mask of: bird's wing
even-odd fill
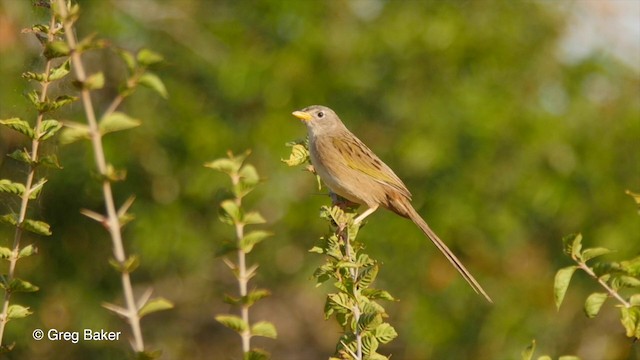
[[[362,142],[353,135],[349,136],[332,137],[331,140],[333,146],[342,157],[345,163],[348,167],[358,171],[370,177],[375,181],[398,190],[403,195],[411,200],[411,194],[400,178]]]

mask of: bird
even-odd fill
[[[291,113],[307,126],[310,159],[314,169],[331,192],[354,203],[366,206],[365,210],[353,220],[356,225],[381,207],[413,221],[444,255],[477,293],[483,296],[491,303],[493,302],[487,293],[456,256],[428,225],[411,204],[412,195],[401,179],[371,150],[346,127],[335,112],[326,106],[313,105]]]

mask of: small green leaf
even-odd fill
[[[524,360],[531,360],[535,351],[536,343],[535,339],[533,340],[532,340],[531,344],[526,347],[521,353],[521,359]]]
[[[0,125],[3,125],[7,127],[23,134],[32,139],[34,138],[34,131],[31,127],[28,122],[19,118],[9,118],[11,119],[0,120]]]
[[[46,140],[53,136],[58,131],[62,128],[62,124],[56,120],[50,119],[48,120],[44,120],[40,125],[39,131],[38,138],[42,141]]]
[[[238,250],[238,247],[236,242],[225,241],[225,242],[221,244],[219,248],[216,251],[215,256],[218,257],[223,256],[229,253],[234,252]]]
[[[215,318],[216,320],[225,326],[239,333],[242,333],[248,330],[248,326],[240,317],[233,315],[217,315]]]
[[[152,65],[163,61],[164,60],[163,56],[158,53],[148,49],[142,49],[138,52],[137,56],[137,60],[141,65],[146,66]]]
[[[168,98],[168,93],[166,88],[164,84],[160,78],[156,74],[149,72],[145,72],[138,80],[139,84],[149,88],[157,93],[164,98]]]
[[[234,223],[239,223],[241,220],[242,215],[241,214],[241,210],[236,203],[232,200],[226,200],[222,202],[220,206],[232,221]]]
[[[635,294],[631,295],[630,300],[629,298],[629,303],[633,306],[640,306],[640,294]]]
[[[66,42],[55,40],[57,41],[48,42],[45,47],[43,54],[48,60],[55,58],[69,55],[70,49]]]
[[[24,72],[21,76],[26,79],[40,82],[44,82],[46,78],[46,74],[44,73]]]
[[[20,278],[16,278],[12,279],[8,287],[5,285],[3,285],[7,291],[12,292],[34,292],[39,290],[39,288],[31,283],[27,281],[19,279]]]
[[[18,254],[18,258],[27,257],[37,253],[37,248],[31,244],[24,247],[20,250]],[[1,258],[1,253],[0,256]]]
[[[136,270],[139,265],[140,265],[139,256],[135,255],[132,255],[122,262],[119,262],[118,260],[111,258],[109,260],[110,265],[117,271],[123,273],[130,273]]]
[[[250,330],[252,336],[258,336],[270,338],[275,339],[277,338],[277,332],[275,327],[272,323],[265,321],[261,321],[256,323],[251,326],[251,332]]]
[[[637,339],[640,338],[640,307],[633,306],[629,308],[622,306],[620,307],[621,315],[621,322],[624,327],[626,331],[626,336]]]
[[[398,336],[396,331],[390,324],[386,323],[381,323],[374,331],[374,335],[378,340],[381,343],[385,344],[389,342]]]
[[[14,304],[8,307],[7,315],[7,319],[9,320],[23,318],[32,314],[33,312],[29,310],[29,307],[25,307],[20,305]]]
[[[18,161],[31,165],[32,163],[29,152],[25,149],[20,149],[22,150],[16,150],[10,154],[7,155],[17,161]]]
[[[50,73],[49,76],[48,81],[53,81],[58,80],[64,77],[69,74],[70,70],[70,59],[67,59],[66,61],[58,66],[53,68]]]
[[[361,269],[357,282],[361,289],[362,288],[366,288],[371,285],[371,284],[375,279],[377,276],[379,269],[378,265],[372,265],[374,266],[367,267],[363,269]]]
[[[255,211],[251,212],[247,212],[243,217],[243,222],[245,225],[262,224],[266,222],[266,221],[262,216],[261,214]]]
[[[25,219],[22,225],[22,227],[26,230],[39,235],[48,236],[52,234],[50,230],[50,225],[42,221],[33,220],[29,219]]]
[[[362,338],[362,343],[363,353],[368,354],[375,353],[379,346],[379,343],[377,339],[369,333],[365,333],[365,334]]]
[[[227,174],[231,174],[237,172],[240,166],[234,161],[230,159],[225,158],[221,158],[210,162],[205,163],[204,166]]]
[[[11,213],[13,214],[8,214],[0,216],[0,221],[8,224],[16,226],[18,222],[18,216],[19,215]]]
[[[136,66],[136,61],[132,53],[126,50],[122,49],[117,49],[117,53],[125,63],[129,72],[132,73],[134,70]]]
[[[288,159],[281,159],[281,161],[291,167],[301,165],[307,163],[309,160],[309,152],[307,148],[302,141],[297,143],[288,143],[287,146],[292,146],[291,152]]]
[[[145,305],[140,308],[138,312],[139,317],[141,318],[151,313],[170,309],[174,307],[173,303],[166,299],[161,297],[160,297],[149,300],[145,304]]]
[[[249,294],[242,299],[242,303],[247,306],[251,306],[256,302],[271,295],[271,291],[264,289],[257,289],[249,292]]]
[[[59,138],[60,143],[64,145],[70,144],[76,141],[84,139],[90,139],[90,131],[88,126],[84,124],[72,122],[65,122],[64,124],[65,128],[63,129]]]
[[[14,183],[7,179],[0,179],[0,193],[7,193],[16,195],[21,197],[24,193],[25,192],[25,188],[23,184],[19,183]]]
[[[571,266],[560,269],[556,274],[554,284],[554,295],[555,303],[558,310],[561,305],[563,300],[570,282],[572,276],[577,268],[577,266]]]
[[[51,154],[49,155],[43,156],[39,159],[38,163],[46,167],[50,168],[61,169],[63,168],[60,164],[56,155],[55,154]]]
[[[395,301],[395,298],[388,292],[384,290],[375,289],[371,289],[367,288],[369,289],[362,289],[362,295],[363,295],[372,300],[380,299],[382,300]]]
[[[243,360],[269,360],[270,358],[269,353],[263,350],[259,349],[253,349],[248,352],[244,353],[243,358]]]
[[[591,248],[585,249],[582,253],[582,260],[585,262],[596,257],[608,254],[612,252],[612,251],[606,248],[600,247],[596,248]]]
[[[86,78],[83,84],[85,89],[90,90],[100,89],[104,87],[105,80],[104,75],[102,72],[98,72],[91,75]]]
[[[558,360],[580,360],[580,358],[576,356],[570,355],[559,356]],[[552,360],[550,357],[549,360]]]
[[[135,360],[152,360],[159,359],[162,355],[162,350],[144,350],[146,351],[138,352],[137,351]]]
[[[13,251],[10,249],[6,247],[0,247],[0,259],[8,260],[9,259],[13,256]]]
[[[584,306],[584,310],[587,317],[592,318],[596,316],[599,312],[602,306],[607,299],[608,295],[605,293],[597,293],[597,292],[589,295],[585,302]]]
[[[265,231],[259,230],[255,230],[257,231],[252,231],[245,235],[240,242],[240,248],[244,251],[242,252],[248,253],[252,250],[254,246],[260,242],[265,238],[272,235],[272,233]]]
[[[620,275],[613,278],[612,282],[612,286],[617,289],[624,288],[635,288],[640,287],[640,280],[634,277],[625,275]]]
[[[130,117],[126,114],[121,112],[114,112],[109,115],[101,120],[99,124],[100,131],[103,135],[108,133],[113,132],[124,130],[136,127],[140,125],[141,121],[134,119]]]
[[[620,264],[621,267],[628,275],[633,276],[640,276],[640,256],[639,256],[630,260],[622,261]]]
[[[56,99],[52,101],[47,99],[43,102],[39,102],[36,104],[36,108],[40,113],[44,113],[58,109],[65,105],[66,105],[75,101],[79,98],[67,95],[60,95]]]

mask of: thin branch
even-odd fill
[[[84,87],[81,91],[81,98],[90,131],[91,140],[94,151],[94,158],[99,172],[103,177],[102,187],[107,215],[106,225],[112,239],[114,256],[117,261],[121,263],[127,261],[123,245],[120,222],[117,213],[110,181],[106,178],[107,166],[99,129],[89,90]],[[133,292],[129,272],[123,271],[121,275],[121,279],[127,311],[127,319],[131,327],[134,339],[132,345],[135,352],[142,352],[145,348],[140,326],[140,319]],[[77,45],[72,22],[68,20],[68,11],[64,0],[56,0],[62,17],[67,42],[71,50],[71,58],[74,71],[78,81],[82,84],[86,79],[86,75],[80,54],[76,49]],[[117,97],[112,104],[113,110],[120,102]]]
[[[609,286],[606,282],[596,275],[594,271],[584,262],[580,261],[577,261],[580,268],[592,277],[608,292],[610,296],[618,300],[621,304],[627,308],[631,308],[631,304],[622,297],[619,293]]]
[[[237,257],[238,255],[238,279],[240,296],[243,298],[247,296],[248,273],[246,267],[246,255],[240,244],[240,243],[244,236],[244,223],[236,223],[235,227],[238,244]],[[240,334],[242,339],[242,349],[245,354],[250,351],[250,342],[251,336],[249,328],[249,308],[245,303],[241,307],[241,316],[248,328]],[[235,188],[240,184],[240,176],[235,173],[232,177],[232,183]],[[242,202],[242,198],[238,195],[235,200],[236,205],[241,209]]]
[[[9,269],[7,277],[8,282],[14,279],[19,250],[23,232],[22,225],[25,220],[33,184],[35,177],[36,167],[31,164],[25,184],[25,190],[21,198],[21,205],[13,241],[11,258],[9,260]],[[44,114],[40,111],[36,119],[35,132],[32,142],[32,147],[30,159],[32,163],[37,162],[39,156],[40,134],[40,129]],[[11,290],[5,290],[5,294],[2,307],[2,312],[0,315],[0,347],[2,344],[5,327],[8,321],[8,312],[11,296]],[[39,100],[40,102],[44,102],[47,97],[49,86],[48,78],[52,67],[52,60],[47,60],[45,67],[45,72],[47,81],[42,82],[42,89]],[[56,29],[55,15],[52,13],[49,25],[49,31],[47,35],[49,43],[54,40],[54,33]]]

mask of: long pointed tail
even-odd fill
[[[428,225],[410,204],[407,210],[409,210],[407,214],[409,217],[424,233],[445,256],[459,272],[474,290],[477,293],[483,295],[492,304],[492,300],[481,286],[464,266],[462,263],[442,241],[430,228]]]

